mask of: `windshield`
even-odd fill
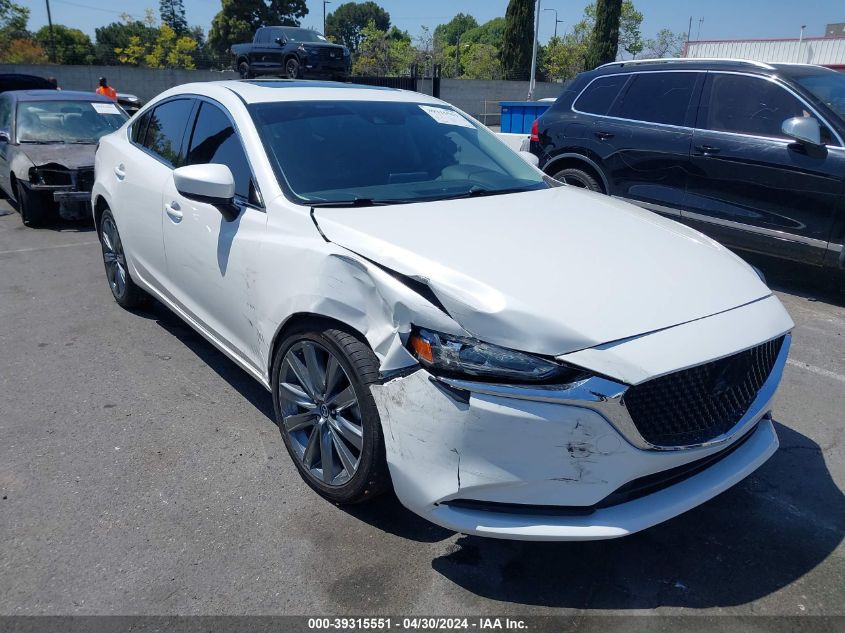
[[[16,119],[16,135],[18,143],[96,143],[99,138],[118,129],[129,117],[113,103],[72,100],[50,100],[48,101],[26,101],[18,103]]]
[[[289,30],[284,30],[283,33],[288,40],[294,42],[326,42],[328,41],[325,36],[311,29],[291,29]]]
[[[542,175],[514,153],[485,128],[478,126],[450,107],[397,102],[346,101],[261,103],[250,106],[252,116],[282,186],[304,203],[350,203],[365,204],[410,202],[548,188]]]
[[[794,77],[796,81],[837,114],[841,118],[845,119],[845,75],[838,73],[833,72],[816,75]]]

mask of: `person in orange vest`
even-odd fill
[[[97,89],[96,88],[96,93],[109,97],[112,101],[117,101],[117,92],[113,87],[109,86],[105,77],[100,77],[99,81],[99,85]]]

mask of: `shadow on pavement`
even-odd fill
[[[491,599],[522,604],[585,609],[649,609],[662,606],[696,608],[727,607],[749,603],[789,585],[822,563],[835,550],[845,535],[845,498],[829,474],[819,445],[781,424],[776,424],[782,447],[765,465],[745,481],[711,501],[671,521],[624,539],[576,543],[532,543],[464,537],[458,540],[459,549],[432,562],[433,569],[466,590]]]

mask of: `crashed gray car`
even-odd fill
[[[118,105],[106,97],[89,92],[44,90],[19,90],[0,94],[0,188],[15,204],[25,225],[36,226],[52,219],[78,219],[90,216],[90,198],[94,175],[94,155],[99,138],[120,128],[128,117]]]

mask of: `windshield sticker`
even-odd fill
[[[114,103],[108,103],[92,102],[91,104],[95,111],[100,114],[112,114],[119,115],[120,112]]]
[[[445,108],[420,105],[418,106],[438,123],[446,125],[455,125],[474,129],[474,126],[466,119],[457,112],[453,110]]]

